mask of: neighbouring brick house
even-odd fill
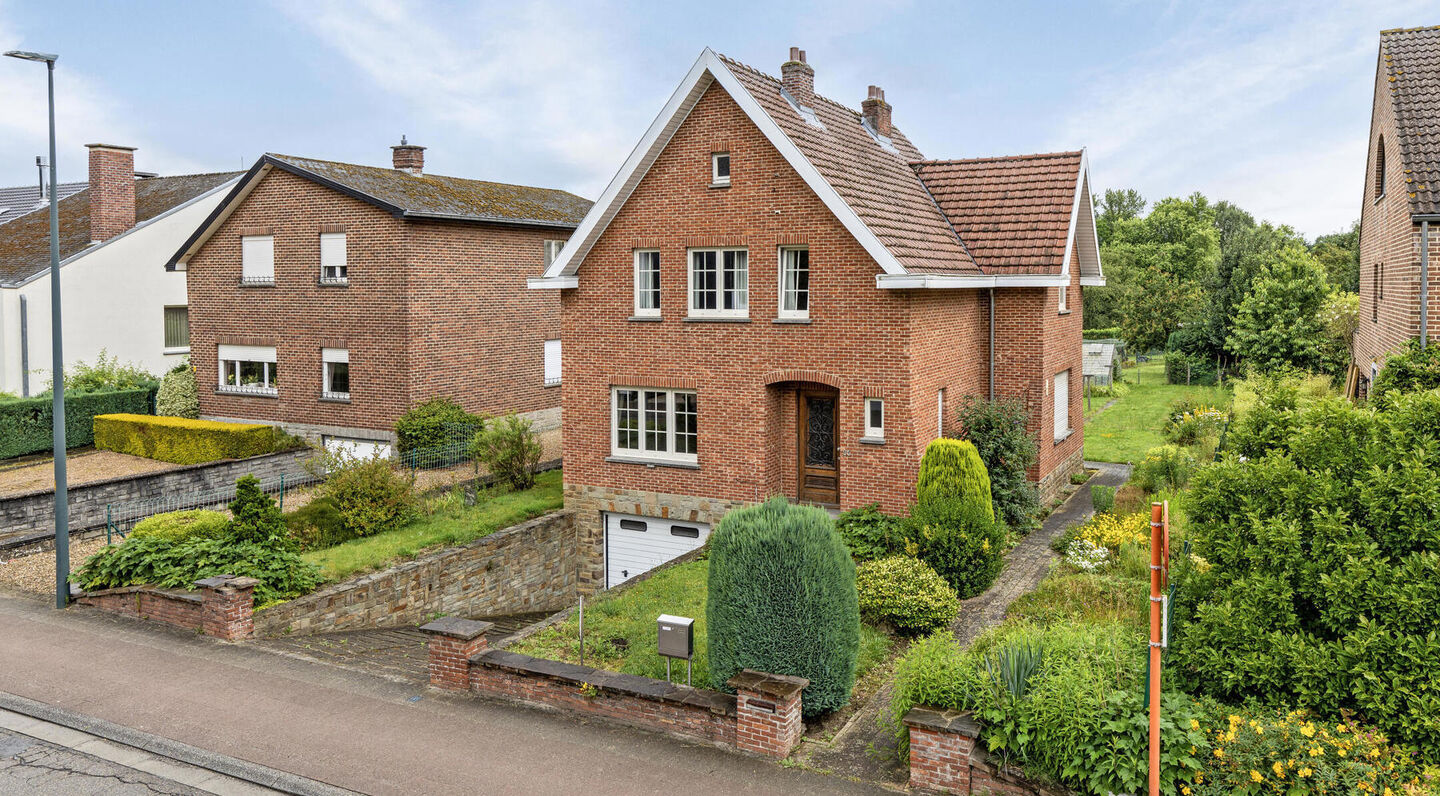
[[[891,108],[874,86],[859,112],[815,94],[813,70],[794,49],[779,81],[706,49],[557,260],[531,286],[560,290],[565,351],[564,446],[566,501],[591,552],[585,586],[614,585],[700,543],[727,509],[776,495],[848,509],[877,501],[886,512],[906,512],[925,445],[941,434],[957,432],[957,411],[967,395],[1023,399],[1042,453],[1031,478],[1051,497],[1082,463],[1082,285],[1103,285],[1084,152],[946,161],[926,160],[891,122]]]
[[[1387,357],[1412,339],[1435,337],[1436,310],[1440,308],[1440,274],[1432,261],[1433,240],[1426,246],[1432,225],[1440,221],[1440,26],[1382,31],[1378,55],[1360,229],[1360,318],[1353,344],[1353,361],[1359,372],[1353,391],[1363,397]]]
[[[408,407],[433,396],[447,396],[479,414],[514,411],[535,419],[540,429],[559,422],[559,303],[554,296],[526,290],[526,279],[542,272],[592,204],[564,191],[424,174],[423,148],[403,142],[393,149],[393,169],[268,154],[262,156],[166,266],[188,272],[191,348],[204,418],[278,423],[295,433],[340,443],[385,445],[392,440],[394,423]]]

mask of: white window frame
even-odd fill
[[[864,402],[864,413],[865,431],[864,438],[872,440],[883,440],[885,435],[884,399],[869,396]],[[880,415],[880,425],[873,424],[873,412],[878,408]]]
[[[349,381],[349,349],[322,348],[322,397],[331,400],[349,400],[351,396]],[[343,391],[334,390],[332,381],[334,364],[345,364],[347,368],[347,390]]]
[[[275,285],[274,262],[274,235],[250,235],[241,237],[241,283],[252,285]]]
[[[548,239],[544,241],[544,263],[547,268],[560,254],[566,242],[565,240]]]
[[[778,286],[778,317],[791,320],[808,320],[809,316],[811,276],[808,255],[808,246],[786,246],[779,248],[777,258],[779,265],[777,282]],[[797,266],[800,253],[804,253],[805,265],[803,271],[805,275],[805,285],[803,289],[798,286],[798,282],[793,292],[796,297],[796,304],[800,304],[799,297],[804,296],[804,308],[787,309],[787,295],[792,293],[788,278],[792,270],[798,274],[802,270]],[[790,256],[796,256],[796,267],[791,269]]]
[[[1069,312],[1068,303],[1068,296],[1069,284],[1059,286],[1058,313],[1065,313]]]
[[[217,349],[217,360],[218,392],[245,395],[278,396],[277,364],[276,348],[267,346],[243,346],[219,345]],[[245,364],[261,364],[262,377],[260,383],[249,385],[240,384],[241,366]],[[232,379],[234,383],[227,383],[227,376]]]
[[[1054,375],[1052,386],[1054,441],[1058,443],[1068,438],[1073,432],[1070,422],[1070,382],[1071,370],[1067,369]],[[1061,396],[1062,389],[1064,393],[1064,399],[1062,403]]]
[[[661,255],[658,249],[639,249],[634,251],[634,317],[660,317],[662,313],[661,294],[659,282]],[[643,284],[643,277],[653,271],[642,266],[653,256],[655,283],[653,288]],[[653,296],[655,307],[643,307],[642,297],[649,291]]]
[[[942,387],[937,390],[937,438],[944,438],[945,407],[945,397],[946,389]]]
[[[740,247],[699,247],[687,249],[687,300],[689,317],[702,318],[748,318],[748,249]],[[696,307],[696,254],[715,253],[715,297],[716,309],[701,309]],[[744,288],[737,288],[730,291],[743,299],[743,306],[727,309],[723,307],[727,291],[724,284],[726,270],[724,262],[726,252],[744,256],[744,268],[732,267],[731,272],[744,275]],[[731,258],[738,261],[739,257]]]
[[[337,233],[320,233],[320,283],[327,285],[348,285],[348,258],[346,232]]]
[[[731,184],[732,164],[730,153],[727,151],[723,152],[711,152],[712,179],[711,185],[722,186]],[[726,164],[725,175],[720,175],[720,163],[723,158]]]
[[[562,347],[560,338],[543,340],[543,386],[559,386],[562,382]]]
[[[696,465],[698,461],[698,397],[696,391],[630,386],[611,388],[611,406],[610,410],[612,457],[619,459],[628,459],[687,465]],[[635,408],[637,423],[635,430],[637,448],[621,447],[619,417],[621,393],[633,393],[636,400]],[[662,450],[654,444],[653,437],[645,428],[647,408],[647,401],[650,396],[662,397],[665,426]],[[681,414],[691,414],[677,411],[680,407],[678,399],[684,397],[694,407],[695,427],[693,434],[680,434],[678,421]],[[676,451],[677,439],[683,436],[694,436],[694,451],[681,453]]]
[[[162,341],[163,345],[162,354],[168,355],[189,353],[190,349],[188,329],[188,305],[165,305],[162,310]],[[169,320],[168,315],[170,310],[185,310],[186,319],[185,328],[185,342],[180,345],[171,345],[171,341],[168,337]]]

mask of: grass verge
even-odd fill
[[[1192,387],[1165,384],[1164,366],[1162,362],[1151,362],[1125,370],[1125,379],[1130,382],[1128,390],[1107,409],[1098,409],[1086,418],[1084,453],[1086,460],[1112,462],[1138,462],[1150,448],[1165,444],[1163,431],[1171,405],[1176,399],[1187,398],[1223,408],[1230,403],[1229,389],[1218,387]]]

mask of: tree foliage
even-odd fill
[[[1322,270],[1314,257],[1301,244],[1291,242],[1263,266],[1248,294],[1239,304],[1226,345],[1228,349],[1255,367],[1265,370],[1289,367],[1315,372],[1321,370],[1327,334],[1319,315],[1329,293]]]
[[[1336,290],[1358,294],[1359,286],[1359,223],[1357,219],[1346,232],[1336,233],[1317,237],[1311,249],[1325,271],[1327,280]]]

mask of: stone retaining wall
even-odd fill
[[[572,602],[577,592],[577,550],[572,512],[560,511],[512,526],[461,547],[444,549],[377,573],[365,575],[255,613],[255,632],[258,637],[300,635],[366,628],[415,626],[436,614],[467,616],[497,615],[558,610]]]
[[[262,479],[305,473],[304,463],[314,452],[306,448],[236,460],[227,460],[179,467],[157,472],[107,479],[69,487],[67,491],[69,503],[69,524],[72,533],[106,526],[106,504],[159,497],[163,495],[213,491],[232,486],[239,477],[250,474]],[[40,552],[53,536],[55,491],[51,488],[12,495],[0,500],[0,533],[16,536],[0,546],[8,552],[22,550]]]

